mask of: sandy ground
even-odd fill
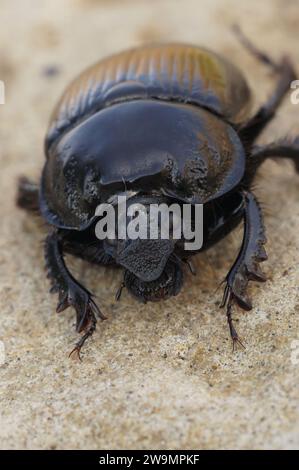
[[[246,351],[232,352],[224,314],[219,308],[221,289],[215,292],[236,254],[241,238],[240,229],[196,261],[198,275],[195,279],[187,273],[185,287],[178,297],[162,303],[142,306],[125,293],[120,303],[115,304],[114,295],[120,281],[120,273],[107,269],[96,269],[76,260],[69,260],[73,270],[97,295],[108,320],[101,325],[85,349],[82,363],[67,358],[76,338],[73,312],[69,310],[59,316],[55,314],[56,299],[48,293],[41,244],[47,229],[14,206],[15,184],[18,174],[25,174],[37,179],[43,164],[43,139],[50,113],[58,97],[69,80],[84,67],[102,57],[125,47],[153,41],[182,41],[205,45],[225,54],[242,68],[255,92],[256,104],[264,100],[274,83],[267,70],[244,51],[230,31],[231,22],[239,23],[250,37],[277,58],[285,51],[289,52],[295,63],[299,63],[299,2],[276,0],[242,2],[235,0],[130,1],[62,0],[42,1],[0,0],[0,78],[6,84],[6,104],[0,106],[1,209],[0,260],[1,269],[0,330],[1,349],[5,348],[5,361],[0,366],[0,447],[33,449],[182,448],[296,448],[299,444],[299,402],[298,389],[299,367],[299,316],[298,287],[299,180],[290,164],[265,163],[256,186],[256,193],[261,197],[266,214],[269,261],[263,265],[270,281],[265,285],[252,285],[250,289],[255,305],[253,312],[237,312],[238,328],[246,343]],[[275,120],[261,138],[265,142],[287,133],[294,134],[299,131],[299,108],[286,99]]]

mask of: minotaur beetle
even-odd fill
[[[244,231],[242,244],[236,260],[227,275],[222,306],[226,308],[228,322],[233,343],[240,342],[231,317],[233,304],[249,311],[252,307],[246,292],[249,280],[265,281],[265,277],[258,264],[267,258],[264,246],[266,241],[261,208],[251,188],[257,170],[268,157],[283,157],[293,160],[299,172],[299,138],[282,138],[263,146],[254,146],[255,141],[271,120],[295,77],[294,67],[286,56],[276,62],[253,46],[239,31],[239,36],[249,51],[277,74],[277,83],[269,99],[251,116],[250,111],[251,96],[249,88],[240,70],[219,55],[204,48],[180,44],[155,45],[128,50],[102,60],[79,75],[66,90],[53,113],[45,143],[46,162],[42,173],[41,184],[37,186],[24,178],[19,181],[18,205],[29,210],[37,209],[52,228],[45,242],[45,256],[48,274],[52,282],[52,291],[59,294],[58,313],[72,305],[76,312],[77,331],[84,333],[74,350],[79,353],[84,342],[96,329],[96,317],[105,318],[96,304],[91,293],[73,277],[66,265],[63,254],[67,252],[99,265],[108,264],[122,266],[124,270],[124,285],[136,297],[143,301],[158,300],[178,294],[183,282],[183,263],[191,264],[189,258],[197,252],[184,251],[181,244],[173,240],[130,240],[98,241],[94,231],[96,206],[120,194],[127,194],[129,204],[141,200],[146,206],[154,202],[204,204],[204,239],[202,251],[220,240],[243,219]]]

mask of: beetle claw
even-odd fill
[[[233,344],[232,348],[232,352],[235,352],[237,345],[241,346],[241,347],[244,351],[246,348],[245,346],[238,336],[237,334],[237,337],[232,338],[232,344]]]
[[[115,296],[115,300],[118,301],[120,300],[123,288],[125,287],[125,283],[123,281],[120,286],[116,292]]]
[[[95,317],[93,313],[90,313],[88,323],[86,328],[85,329],[86,331],[80,339],[76,344],[72,351],[70,352],[69,357],[71,357],[76,353],[80,361],[82,361],[81,354],[81,350],[85,342],[94,332],[96,328],[96,324],[97,322]]]
[[[70,305],[67,299],[65,299],[58,303],[57,307],[56,308],[56,313],[60,313],[69,307]]]
[[[187,259],[186,261],[185,259],[185,262],[189,268],[190,271],[192,275],[196,276],[197,272],[196,274],[196,268],[195,270],[194,266],[191,261]]]
[[[80,353],[81,349],[81,348],[76,345],[69,354],[69,358],[70,358],[75,354],[77,354],[77,358],[82,362],[82,358]]]

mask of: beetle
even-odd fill
[[[97,317],[105,318],[90,292],[74,278],[68,269],[63,254],[69,253],[99,265],[115,265],[124,268],[124,280],[116,298],[124,286],[136,297],[144,302],[163,299],[178,294],[183,284],[183,262],[190,265],[190,257],[199,251],[188,252],[172,240],[98,240],[95,235],[95,210],[99,203],[110,201],[119,194],[125,194],[129,201],[142,202],[147,208],[152,202],[204,204],[204,231],[202,251],[216,243],[243,221],[244,229],[240,251],[225,279],[225,288],[221,306],[225,308],[233,345],[242,344],[232,321],[232,310],[236,305],[248,311],[253,307],[247,293],[248,281],[266,281],[259,264],[267,259],[265,248],[266,239],[261,208],[251,186],[257,170],[268,157],[284,157],[292,160],[299,172],[299,137],[283,138],[263,146],[256,146],[255,141],[274,116],[296,75],[291,61],[285,56],[277,63],[258,49],[238,30],[240,40],[254,56],[269,67],[278,77],[273,93],[255,113],[251,113],[251,92],[241,71],[223,57],[205,48],[180,44],[149,45],[125,51],[102,60],[81,73],[68,87],[54,110],[45,140],[46,161],[39,186],[22,177],[19,182],[17,204],[24,209],[37,210],[52,228],[45,241],[45,260],[52,291],[59,294],[57,313],[72,305],[76,312],[76,330],[83,333],[74,349],[80,357],[81,347],[96,328]]]

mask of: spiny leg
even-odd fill
[[[226,277],[226,285],[222,302],[221,307],[226,307],[227,311],[227,318],[233,343],[233,347],[237,343],[242,344],[235,329],[232,318],[232,308],[236,302],[243,310],[251,310],[252,306],[251,302],[246,293],[248,282],[252,280],[264,282],[266,279],[258,264],[268,259],[264,246],[266,239],[261,210],[257,200],[253,194],[247,191],[243,191],[244,203],[244,232],[242,245],[237,258]]]
[[[39,186],[35,183],[31,181],[24,176],[19,178],[18,185],[16,201],[17,205],[23,209],[28,211],[39,212]]]
[[[232,298],[228,300],[227,307],[227,320],[230,332],[230,335],[232,339],[233,343],[233,353],[235,350],[235,345],[238,344],[243,348],[245,349],[244,345],[240,339],[234,325],[232,315],[233,300]]]
[[[48,276],[52,282],[51,292],[58,292],[59,296],[59,301],[57,307],[57,313],[61,312],[71,305],[76,309],[76,330],[79,332],[85,331],[85,333],[78,342],[71,353],[76,352],[80,359],[80,351],[87,338],[91,336],[95,330],[96,326],[96,315],[102,319],[106,319],[95,303],[92,298],[92,294],[75,279],[68,270],[63,258],[63,239],[61,233],[54,231],[46,237],[45,246],[45,254],[46,266],[48,270]]]
[[[115,264],[113,258],[106,253],[100,240],[95,237],[95,240],[88,235],[84,238],[84,232],[76,233],[76,235],[81,235],[81,240],[76,240],[72,231],[69,236],[66,234],[63,239],[63,251],[72,255],[80,258],[93,264],[102,265],[110,265]]]
[[[80,258],[91,263],[99,265],[115,265],[115,262],[111,256],[106,253],[101,243],[98,239],[89,243],[83,243],[82,241],[74,240],[74,237],[70,237],[70,239],[64,239],[64,251]],[[119,301],[122,293],[122,291],[125,286],[124,279],[120,285],[115,295],[116,301]]]
[[[290,88],[290,83],[297,77],[292,63],[288,57],[283,56],[279,62],[277,63],[273,60],[264,52],[258,49],[242,32],[237,26],[234,26],[234,30],[241,42],[251,54],[255,56],[259,60],[271,68],[274,72],[278,74],[279,78],[273,93],[272,93],[268,99],[258,110],[252,118],[239,129],[239,134],[243,142],[249,147],[257,138],[269,122],[274,116],[282,100],[288,92]]]
[[[69,358],[70,357],[75,353],[76,353],[81,361],[81,357],[80,352],[85,342],[88,338],[92,336],[92,335],[96,329],[97,320],[93,312],[90,317],[88,326],[85,330],[85,332],[81,337],[79,341],[78,341],[73,349],[69,354]],[[103,316],[100,318],[104,319]]]

